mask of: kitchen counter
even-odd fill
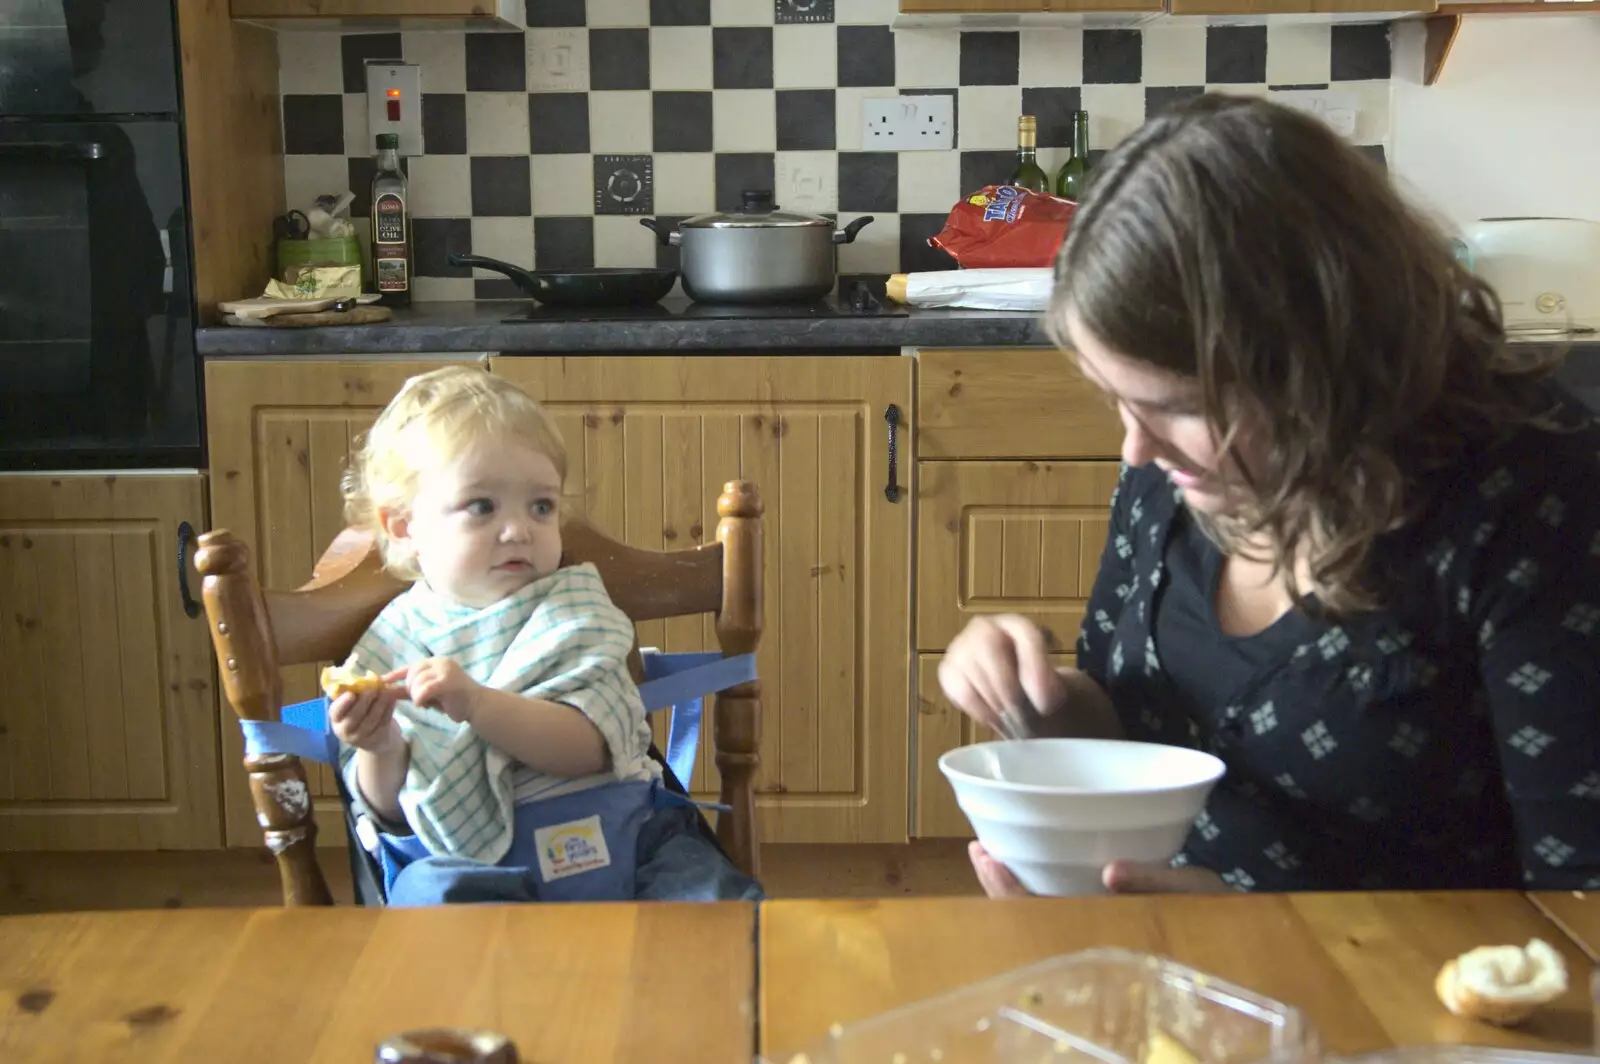
[[[721,308],[703,306],[678,298],[644,309],[559,311],[517,301],[422,303],[396,312],[392,320],[381,324],[303,328],[212,326],[197,330],[198,351],[209,358],[347,354],[477,352],[548,354],[580,354],[785,351],[859,353],[908,347],[997,347],[1048,344],[1036,314],[1019,312],[909,309],[888,304],[874,310],[856,311],[847,304],[831,300],[799,307]]]

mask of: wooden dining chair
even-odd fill
[[[372,535],[350,528],[341,533],[317,562],[310,581],[294,591],[263,591],[254,575],[247,546],[230,531],[219,529],[203,535],[194,561],[203,579],[203,598],[224,688],[233,708],[241,720],[277,721],[283,704],[282,666],[343,660],[383,607],[409,585],[385,571]],[[724,657],[756,652],[763,629],[763,506],[755,484],[731,480],[719,497],[716,542],[696,549],[661,552],[626,547],[583,519],[570,521],[563,527],[563,564],[594,563],[614,603],[636,623],[665,618],[713,613],[719,646]],[[289,754],[244,756],[254,805],[268,848],[277,858],[286,905],[332,905],[332,897],[317,859],[315,825],[306,774],[299,758]],[[731,809],[718,814],[716,836],[735,864],[754,878],[759,872],[754,793],[760,725],[760,683],[757,679],[716,694],[711,715],[721,803]],[[637,646],[631,662],[636,680],[643,676]]]

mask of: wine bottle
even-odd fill
[[[1050,188],[1049,177],[1037,162],[1037,125],[1035,115],[1021,115],[1018,122],[1017,164],[1008,181],[1010,185],[1019,186],[1037,192],[1048,192]]]
[[[1087,185],[1089,170],[1088,156],[1089,150],[1088,125],[1088,112],[1076,109],[1073,113],[1072,155],[1059,169],[1055,182],[1055,195],[1075,201],[1081,200]]]

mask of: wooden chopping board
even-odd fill
[[[322,311],[306,313],[279,314],[266,318],[239,318],[231,315],[228,319],[228,323],[249,327],[291,328],[371,324],[389,320],[392,316],[392,309],[384,306],[366,306],[358,305],[346,311]]]

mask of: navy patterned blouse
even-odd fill
[[[1600,429],[1576,414],[1585,427],[1564,433],[1528,428],[1433,479],[1429,513],[1379,542],[1375,565],[1388,600],[1382,611],[1332,621],[1296,608],[1255,636],[1235,638],[1219,631],[1213,605],[1223,557],[1194,525],[1174,488],[1155,466],[1124,470],[1113,502],[1110,534],[1078,647],[1079,666],[1108,690],[1129,738],[1197,747],[1215,753],[1228,767],[1177,861],[1211,868],[1238,889],[1600,888]]]

